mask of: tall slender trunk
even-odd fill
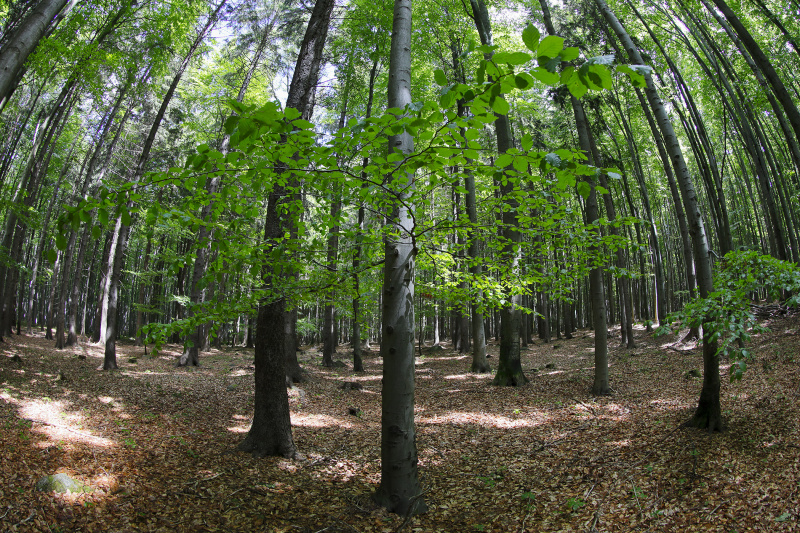
[[[413,173],[408,172],[403,179],[396,179],[393,186],[399,199],[388,219],[393,231],[385,238],[384,257],[382,324],[383,334],[381,353],[383,360],[383,382],[381,418],[381,482],[373,497],[378,504],[399,515],[407,515],[425,512],[427,508],[419,482],[414,411],[415,372],[414,341],[414,270],[415,252],[411,237],[413,231],[412,206],[407,203],[414,180]],[[411,60],[412,8],[411,0],[395,0],[390,56],[388,92],[388,107],[403,109],[411,103]],[[414,148],[412,137],[407,131],[388,139],[390,153],[410,154]]]
[[[360,268],[361,260],[363,253],[363,236],[365,220],[365,208],[363,203],[359,203],[357,215],[357,225],[355,239],[354,253],[352,262],[353,268],[354,297],[352,302],[353,316],[353,327],[352,338],[354,371],[360,372],[364,370],[363,365],[361,345],[361,328],[362,320],[361,313]],[[378,49],[373,57],[373,63],[370,71],[367,103],[365,113],[365,118],[370,118],[373,106],[375,83],[377,75],[380,55]],[[366,168],[369,162],[368,158],[364,158],[362,168]],[[367,334],[366,347],[369,348],[369,337]],[[362,173],[362,179],[366,177],[366,173]],[[365,178],[364,186],[368,185]]]
[[[25,61],[37,46],[58,14],[65,8],[69,0],[42,0],[17,28],[15,32],[8,40],[0,50],[0,114],[13,93],[19,81]]]
[[[116,344],[117,324],[116,307],[121,280],[122,264],[126,256],[130,226],[130,219],[127,224],[120,215],[115,232],[117,241],[115,249],[110,259],[114,261],[113,266],[109,266],[109,277],[105,302],[107,307],[105,313],[107,320],[103,341],[105,345],[103,370],[116,368]],[[222,0],[211,14],[198,34],[183,59],[162,101],[135,165],[130,172],[128,181],[134,183],[138,182],[144,173],[155,138],[167,109],[181,79],[192,58],[207,34],[217,21],[219,13],[228,0]],[[129,203],[126,209],[130,210],[133,204]]]
[[[649,73],[645,77],[647,99],[656,118],[677,177],[677,181],[681,191],[694,250],[698,287],[701,297],[706,298],[713,290],[713,281],[710,254],[704,224],[696,194],[681,148],[670,119]],[[693,426],[706,428],[710,431],[721,430],[721,424],[719,357],[717,353],[717,342],[711,338],[713,327],[710,322],[704,322],[704,342],[703,346],[704,372],[704,381],[697,410],[688,424]],[[632,62],[636,64],[644,64],[640,52],[620,22],[606,4],[604,0],[595,0],[608,24],[617,35]]]
[[[519,386],[528,382],[521,365],[520,343],[521,311],[521,297],[517,292],[508,296],[509,303],[500,310],[500,351],[497,371],[493,383],[497,385]],[[517,213],[518,202],[513,195],[515,188],[513,180],[507,180],[505,184],[501,184],[499,192],[503,199],[504,206],[501,217],[501,232],[503,241],[502,260],[510,276],[520,270],[521,235],[518,229]],[[470,0],[472,14],[482,45],[492,45],[491,26],[486,6],[482,0]],[[512,148],[509,120],[507,116],[498,114],[494,123],[498,152],[502,154]],[[492,54],[486,54],[486,60],[490,59]]]

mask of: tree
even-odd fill
[[[22,73],[24,63],[51,26],[55,18],[67,5],[70,0],[41,0],[37,5],[18,26],[15,31],[3,45],[0,49],[0,113],[2,111],[16,88]]]
[[[652,80],[649,70],[642,70],[646,84],[645,92],[649,104],[655,116],[674,169],[681,192],[693,245],[695,263],[697,267],[697,280],[700,297],[705,298],[713,289],[713,282],[710,253],[703,220],[694,186],[679,143],[670,119]],[[698,407],[694,415],[687,423],[692,426],[706,428],[710,431],[721,430],[721,423],[719,360],[716,343],[712,338],[709,327],[704,327],[703,359],[704,363],[704,378]],[[644,64],[641,54],[631,38],[616,16],[603,0],[595,0],[601,12],[612,31],[617,35],[633,64],[640,65]]]
[[[413,173],[398,165],[398,171],[386,177],[387,187],[397,196],[389,219],[390,229],[385,240],[384,249],[383,305],[381,326],[383,330],[381,353],[383,360],[383,376],[381,430],[381,483],[374,496],[376,502],[390,511],[403,515],[426,512],[427,508],[419,482],[414,415],[415,366],[414,347],[414,266],[416,251],[411,238],[414,223],[412,215],[413,207],[409,202],[414,184]],[[402,114],[411,103],[411,68],[412,0],[395,0],[389,63],[388,106]],[[388,139],[390,154],[408,155],[414,150],[411,134],[405,131]]]
[[[288,399],[285,384],[286,350],[286,296],[272,293],[272,301],[266,300],[259,303],[256,325],[255,356],[255,390],[253,423],[246,437],[238,446],[239,450],[261,457],[275,455],[295,457],[296,447],[292,438]],[[317,82],[332,11],[334,4],[333,0],[316,0],[301,45],[287,97],[286,108],[296,110],[296,118],[301,117],[306,120],[311,116],[314,91]],[[265,226],[265,240],[273,245],[287,233],[292,233],[293,215],[287,204],[297,199],[294,190],[298,185],[295,177],[293,183],[283,186],[276,184],[270,194]],[[270,271],[268,266],[263,275],[266,287],[276,282],[281,272]]]

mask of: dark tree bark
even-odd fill
[[[493,381],[494,385],[519,386],[529,382],[521,367],[520,345],[521,313],[521,297],[518,293],[509,296],[510,303],[500,310],[500,351],[497,372]],[[510,276],[520,268],[520,251],[521,235],[518,229],[517,215],[518,203],[513,196],[515,186],[511,179],[501,186],[500,192],[507,207],[502,210],[502,237],[505,244],[502,251],[504,266]],[[487,8],[482,0],[470,0],[473,19],[483,45],[492,45],[491,27]],[[498,150],[501,154],[507,152],[512,146],[510,127],[508,117],[504,115],[498,115],[494,123]]]
[[[255,386],[253,423],[245,439],[239,444],[238,449],[259,457],[278,455],[293,458],[296,454],[296,448],[292,437],[288,398],[285,385],[287,365],[287,318],[286,299],[282,296],[259,304],[256,326],[255,353]],[[312,110],[313,92],[317,81],[334,2],[330,0],[316,0],[301,46],[287,97],[286,107],[297,109],[305,119],[309,119]],[[295,200],[294,193],[281,186],[276,186],[270,194],[265,224],[265,240],[269,243],[292,231],[296,224],[290,219],[291,215],[280,215],[280,208],[283,203]],[[279,274],[266,268],[264,274],[264,283],[268,288],[271,284],[271,278]],[[292,183],[290,187],[295,188],[298,184]],[[295,339],[290,339],[293,348]]]

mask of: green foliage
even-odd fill
[[[575,512],[579,510],[586,505],[585,501],[579,498],[573,498],[575,497],[567,499],[567,507],[571,512]]]
[[[418,268],[436,271],[446,283],[421,288],[436,296],[455,295],[464,302],[481,292],[480,309],[505,305],[510,295],[530,293],[534,286],[547,287],[556,298],[569,296],[569,283],[606,259],[589,252],[589,243],[601,239],[609,251],[623,243],[585,226],[567,204],[575,185],[584,194],[585,176],[593,177],[603,170],[585,165],[584,155],[563,148],[553,152],[537,149],[530,134],[523,136],[520,149],[514,148],[486,164],[492,149],[483,129],[511,110],[517,94],[541,82],[555,87],[566,79],[554,73],[562,61],[575,59],[578,50],[563,47],[564,39],[552,35],[541,40],[531,25],[522,34],[529,52],[496,51],[497,47],[470,47],[462,54],[464,63],[477,65],[474,84],[448,83],[445,72],[437,69],[432,75],[441,89],[435,96],[361,120],[353,119],[321,140],[313,124],[302,119],[296,109],[280,109],[277,104],[250,105],[231,99],[226,102],[234,113],[220,125],[230,137],[229,151],[223,153],[205,142],[187,155],[183,166],[149,174],[138,184],[108,182],[93,196],[66,210],[58,222],[57,248],[65,246],[67,230],[91,221],[95,211],[100,226],[111,227],[120,216],[126,224],[141,216],[151,230],[179,231],[195,234],[204,224],[218,236],[211,242],[213,258],[200,286],[222,281],[227,276],[244,276],[254,289],[238,298],[214,297],[191,308],[183,320],[145,326],[146,341],[160,346],[171,333],[185,333],[204,323],[220,324],[250,312],[261,301],[288,296],[297,306],[326,294],[349,298],[352,268],[344,264],[332,272],[314,268],[330,228],[341,227],[344,236],[352,241],[357,232],[345,226],[346,213],[331,217],[327,191],[343,191],[343,206],[365,205],[378,217],[391,216],[400,190],[413,210],[413,227],[407,228],[418,251]],[[467,175],[474,176],[487,220],[495,219],[510,204],[498,188],[510,184],[526,256],[548,253],[547,247],[573,246],[579,251],[571,262],[558,270],[530,269],[523,272],[510,272],[508,262],[495,260],[507,245],[484,220],[471,224],[465,214],[443,218],[427,213],[428,200],[440,189],[462,182]],[[265,243],[253,229],[262,212],[262,200],[275,190],[281,193],[280,216],[291,217],[296,231]],[[590,59],[567,78],[573,94],[610,88],[609,55]],[[481,239],[487,247],[481,276],[468,275],[463,253],[471,240]],[[415,137],[415,150],[410,154],[386,153],[385,138],[405,132]],[[368,250],[389,236],[391,223],[358,235]],[[170,272],[191,267],[196,249],[171,259]],[[169,207],[152,201],[154,190],[182,192]],[[269,287],[259,281],[266,268],[276,272],[296,272],[298,276],[272,276]],[[439,251],[455,232],[463,241],[445,255]],[[220,180],[217,192],[211,195],[205,185],[211,177]],[[455,108],[457,102],[470,108],[470,114],[462,117]],[[213,206],[209,218],[201,219],[197,214],[206,206]],[[362,271],[379,265],[367,254]],[[412,189],[406,177],[417,172]],[[193,305],[184,297],[183,306]]]
[[[763,331],[750,307],[755,295],[764,293],[769,301],[782,300],[785,305],[796,306],[800,303],[800,270],[797,265],[752,251],[729,252],[723,259],[715,280],[716,290],[703,298],[698,298],[686,304],[683,310],[668,316],[663,326],[657,330],[656,335],[664,334],[678,327],[704,327],[704,341],[718,343],[718,355],[730,358],[732,362],[730,374],[731,381],[741,379],[746,369],[750,353],[743,344],[750,339],[752,331]]]

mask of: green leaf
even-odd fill
[[[54,265],[57,259],[57,254],[56,250],[52,249],[49,249],[46,256],[49,263]]]
[[[228,117],[225,121],[225,133],[229,135],[234,131],[239,124],[239,117],[235,115]]]
[[[513,160],[513,156],[509,154],[502,154],[495,160],[495,167],[499,168],[503,168],[507,167],[512,164]]]
[[[308,121],[302,119],[298,119],[293,122],[292,125],[297,128],[303,130],[313,130],[314,128],[314,124]]]
[[[534,77],[543,83],[549,86],[554,86],[558,84],[561,80],[561,78],[558,74],[550,72],[544,69],[536,69],[533,73],[533,77]]]
[[[612,79],[609,70],[603,66],[599,65],[591,65],[589,68],[589,72],[593,82],[600,87],[607,90],[610,90],[612,86]]]
[[[521,140],[521,145],[524,151],[529,151],[532,149],[533,145],[533,139],[531,135],[527,133],[525,134],[524,134]]]
[[[591,193],[591,186],[585,181],[581,181],[577,183],[576,188],[578,192],[584,199],[588,198]]]
[[[294,120],[300,117],[301,115],[300,111],[294,108],[286,108],[284,112],[284,116],[288,121]]]
[[[544,159],[549,165],[553,167],[560,168],[562,164],[562,160],[557,154],[553,153],[546,154]]]
[[[64,235],[59,233],[56,236],[55,242],[57,249],[62,251],[66,249],[67,245],[67,241]]]
[[[123,209],[120,214],[121,215],[122,223],[125,226],[130,226],[131,224],[131,217],[130,213],[127,209]]]
[[[581,81],[580,76],[578,76],[576,72],[573,72],[566,85],[571,94],[577,98],[581,98],[588,90],[588,87]]]
[[[627,75],[634,87],[646,87],[646,81],[644,75],[639,71],[632,68],[628,65],[617,65],[616,70]],[[649,69],[647,72],[649,73]]]
[[[609,66],[613,64],[614,58],[614,54],[607,54],[609,55],[595,56],[587,59],[586,64],[591,65],[602,65]]]
[[[102,229],[100,225],[96,225],[92,227],[91,236],[92,234],[92,239],[96,240],[99,239],[102,233]]]
[[[530,84],[527,79],[519,75],[514,76],[515,85],[518,89],[523,90],[527,89],[530,85]]]
[[[491,105],[494,112],[500,115],[507,115],[510,109],[508,102],[501,96],[497,96],[491,101]]]
[[[447,78],[443,70],[441,69],[436,69],[434,72],[434,78],[437,84],[441,86],[443,86],[447,85]]]
[[[538,57],[543,57],[556,58],[563,49],[564,39],[561,37],[553,35],[549,35],[542,40],[538,47],[537,52]]]
[[[579,49],[576,47],[567,47],[560,53],[561,61],[569,62],[574,60],[579,57]]]
[[[522,35],[522,39],[526,47],[533,52],[537,52],[536,51],[539,45],[540,32],[536,27],[529,23],[527,27],[523,30]]]
[[[523,65],[531,61],[532,57],[528,54],[524,52],[513,52],[515,53],[510,53],[505,61],[505,63],[512,65]]]

